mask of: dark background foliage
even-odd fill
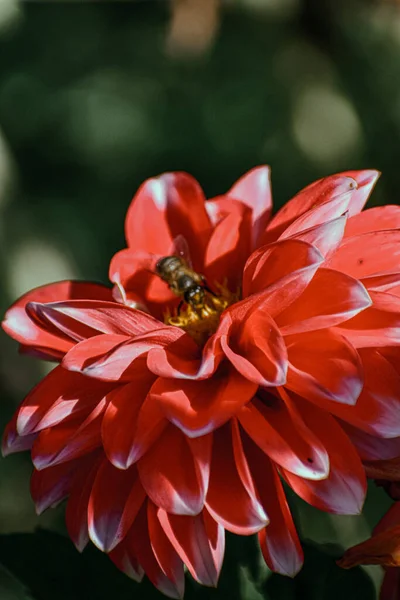
[[[304,185],[324,175],[350,168],[377,168],[384,173],[370,203],[398,203],[398,161],[400,149],[400,8],[394,0],[231,0],[224,3],[213,0],[42,3],[0,0],[0,313],[21,293],[42,283],[70,277],[107,282],[107,265],[113,253],[124,246],[123,217],[134,191],[145,178],[169,170],[185,170],[197,177],[209,197],[225,191],[245,170],[262,163],[271,164],[275,205],[279,207]],[[117,572],[108,559],[92,548],[79,555],[63,534],[63,507],[36,518],[29,494],[30,457],[17,455],[0,463],[0,599],[9,600],[162,598],[149,584],[137,585]],[[262,564],[254,540],[229,538],[227,557],[218,591],[208,591],[189,581],[186,598],[291,599],[374,598],[382,575],[378,567],[348,572],[338,570],[334,560],[343,548],[364,539],[389,504],[383,493],[372,485],[363,517],[336,517],[322,514],[293,498],[293,506],[306,547],[306,565],[300,576],[292,581],[270,574]],[[17,355],[15,344],[2,335],[0,339],[0,427],[4,426],[28,389],[43,376],[47,366]],[[39,525],[53,531],[33,531]]]

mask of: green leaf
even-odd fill
[[[19,582],[4,566],[0,564],[0,596],[1,600],[32,600],[32,596],[28,592],[24,585]]]

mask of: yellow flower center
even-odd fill
[[[164,322],[168,325],[179,327],[186,331],[195,341],[198,345],[203,346],[207,340],[217,329],[219,322],[221,313],[230,305],[237,301],[240,296],[240,290],[234,293],[231,292],[225,283],[222,285],[216,282],[215,287],[219,293],[215,294],[204,287],[205,292],[202,303],[196,304],[186,303],[182,309],[176,309],[172,314],[169,309],[164,315]]]

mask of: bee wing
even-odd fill
[[[184,260],[184,261],[189,268],[193,267],[190,255],[189,247],[186,238],[181,234],[174,238],[171,246],[169,254],[170,255],[176,256]]]

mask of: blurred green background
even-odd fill
[[[346,169],[377,168],[384,173],[369,204],[399,203],[398,182],[400,150],[400,3],[388,0],[203,0],[42,3],[0,0],[0,313],[23,292],[41,284],[70,277],[107,282],[108,259],[124,245],[123,220],[132,195],[144,178],[169,170],[187,170],[200,181],[208,197],[224,192],[241,174],[257,164],[268,163],[272,168],[274,202],[278,208],[304,185],[322,176]],[[16,455],[0,461],[0,533],[33,531],[37,525],[62,532],[63,508],[36,518],[29,494],[30,456]],[[265,584],[269,574],[260,566],[251,541],[231,543],[219,592],[201,592],[193,587],[190,597],[236,597],[251,600],[298,597],[296,583]],[[363,517],[335,517],[321,514],[297,500],[293,504],[303,538],[346,547],[366,537],[389,503],[381,491],[372,486]],[[0,425],[2,429],[19,402],[34,383],[48,370],[48,366],[17,354],[15,343],[0,335]],[[28,561],[29,551],[51,557],[52,539],[41,539],[6,537],[0,553],[15,557],[15,565]],[[0,569],[0,600],[31,597],[11,577]],[[123,578],[121,597],[161,597]],[[78,598],[74,591],[58,596],[50,586],[49,596],[40,592],[34,598]],[[382,577],[380,568],[366,569],[377,587]],[[70,544],[64,562],[80,560]],[[103,598],[99,590],[85,593],[84,599]],[[7,567],[16,574],[12,558]]]

